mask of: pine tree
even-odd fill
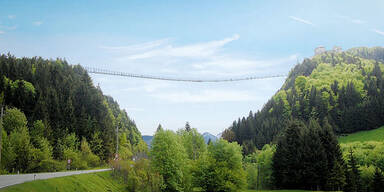
[[[302,141],[303,137],[302,130],[306,128],[305,124],[301,122],[296,120],[291,120],[288,124],[283,136],[278,142],[276,151],[273,157],[273,161],[272,166],[275,185],[278,188],[294,189],[301,186],[303,166],[302,158],[303,154],[303,147]]]
[[[372,191],[375,192],[384,192],[384,178],[381,171],[376,167],[374,176],[372,184]]]
[[[330,190],[339,190],[344,186],[345,182],[345,176],[343,167],[344,163],[341,150],[336,137],[333,132],[331,125],[328,122],[327,118],[325,118],[322,124],[323,124],[322,129],[320,133],[320,138],[326,154],[327,156],[327,166],[326,172],[323,178],[323,181],[325,185],[325,189]]]
[[[346,174],[346,184],[344,188],[344,191],[347,192],[360,192],[362,188],[361,183],[360,171],[359,171],[357,163],[355,158],[353,154],[353,150],[351,148],[350,150],[349,158],[348,162]]]
[[[188,132],[192,131],[191,130],[191,126],[190,128],[189,122],[186,122],[185,126],[185,130]]]
[[[156,132],[163,131],[163,128],[160,123],[157,128]]]
[[[319,135],[320,135],[321,128],[315,119],[311,119],[308,126],[308,129],[304,135],[303,140],[303,144],[302,165],[304,170],[302,175],[303,179],[301,184],[304,185],[306,189],[317,190],[324,187],[324,179],[322,179],[326,177],[327,164],[328,162],[326,153]]]

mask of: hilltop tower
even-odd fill
[[[315,47],[314,53],[315,51],[315,55],[318,55],[326,52],[326,50],[324,46],[320,46],[316,48]]]
[[[334,46],[333,48],[333,52],[337,53],[341,53],[342,52],[342,48],[339,46]]]

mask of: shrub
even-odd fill
[[[62,161],[59,161],[51,159],[45,159],[47,160],[43,160],[39,163],[40,171],[43,172],[52,172],[61,171],[66,169],[66,162]]]

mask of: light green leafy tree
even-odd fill
[[[246,174],[243,169],[242,162],[242,153],[241,146],[236,143],[230,143],[222,139],[219,140],[219,141],[212,143],[208,146],[208,150],[207,154],[200,157],[193,170],[194,185],[200,188],[200,190],[208,192],[219,192],[239,191],[243,189],[246,185]]]
[[[15,155],[16,153],[13,169],[14,167],[15,171],[25,172],[28,170],[29,166],[29,162],[32,157],[34,152],[33,147],[30,142],[30,138],[27,127],[24,126],[15,130],[13,130],[9,136],[10,140],[10,144],[13,148]]]
[[[203,137],[200,133],[198,133],[197,129],[193,128],[189,128],[189,131],[183,129],[179,130],[178,130],[177,134],[181,136],[183,144],[189,159],[191,160],[195,160],[199,158],[202,154],[206,152],[207,148]]]
[[[87,161],[87,166],[91,167],[95,167],[99,165],[100,165],[100,158],[92,152],[90,147],[86,139],[86,138],[83,137],[81,143],[81,147],[80,145],[82,158],[86,163]]]
[[[184,176],[186,177],[188,170],[186,170],[186,161],[187,157],[184,148],[180,139],[173,131],[167,130],[158,130],[154,136],[150,153],[151,165],[154,171],[158,173],[162,176],[164,182],[164,186],[161,191],[173,192],[176,191],[186,191],[186,188],[188,188],[189,184],[185,182]]]
[[[14,130],[20,130],[25,127],[27,126],[27,121],[26,117],[23,112],[16,108],[8,108],[5,110],[5,114],[3,118],[3,126],[4,130],[8,133],[12,132]]]

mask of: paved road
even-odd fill
[[[0,188],[2,188],[13,185],[35,180],[42,179],[47,179],[51,178],[67,176],[81,174],[99,172],[111,170],[112,169],[100,169],[96,170],[92,170],[76,171],[61,172],[43,173],[29,174],[9,175],[0,175]]]

